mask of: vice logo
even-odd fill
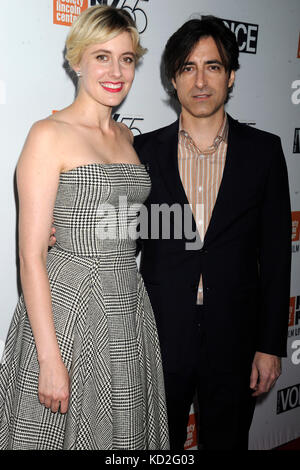
[[[258,32],[259,26],[256,24],[250,24],[243,22],[223,19],[224,24],[235,34],[238,44],[240,52],[247,53],[256,54],[257,50],[258,36]]]
[[[300,406],[300,384],[298,384],[278,391],[277,394],[277,414],[281,414],[282,413],[298,407]]]
[[[111,6],[122,9],[127,10],[127,12],[131,14],[137,26],[138,32],[141,34],[146,30],[148,23],[147,15],[143,9],[143,3],[150,1],[148,0],[135,0],[131,1],[127,0],[90,0],[90,7],[98,4]]]

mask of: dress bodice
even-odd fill
[[[135,253],[135,237],[137,221],[137,213],[150,192],[151,186],[150,178],[144,165],[123,163],[107,164],[95,163],[80,166],[60,174],[60,180],[54,210],[54,223],[56,230],[56,247],[80,256],[99,256],[122,252]]]

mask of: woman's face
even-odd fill
[[[121,103],[128,93],[131,87],[135,73],[135,53],[133,47],[131,36],[128,32],[123,32],[114,38],[104,43],[94,44],[87,47],[84,51],[80,62],[78,66],[74,67],[74,71],[81,71],[79,95],[84,93],[102,105],[111,107],[116,106]]]

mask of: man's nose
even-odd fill
[[[202,68],[197,70],[196,79],[195,85],[199,88],[201,89],[205,86],[207,81],[206,76],[205,70]]]

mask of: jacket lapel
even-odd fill
[[[235,200],[235,193],[233,190],[233,185],[240,180],[241,176],[240,168],[241,148],[242,143],[239,140],[239,134],[238,129],[239,123],[228,115],[229,124],[228,145],[226,158],[223,175],[218,194],[211,218],[204,240],[204,248],[221,232],[230,224],[234,216]],[[159,142],[159,148],[158,152],[159,156],[156,160],[160,169],[161,177],[171,197],[172,203],[189,204],[180,176],[178,166],[178,138],[179,122],[178,120],[166,128],[165,128],[158,138]],[[192,215],[193,225],[193,230],[196,230],[196,223]]]
[[[156,160],[160,169],[160,173],[165,185],[169,192],[173,203],[188,204],[188,202],[185,191],[183,187],[179,172],[178,163],[178,141],[179,121],[177,120],[176,122],[164,129],[164,130],[159,137],[160,145],[158,153],[160,157]]]
[[[233,187],[235,183],[240,181],[241,175],[239,161],[240,163],[242,145],[239,143],[238,130],[239,123],[228,115],[229,126],[228,143],[226,158],[223,175],[218,194],[207,231],[204,240],[204,246],[206,246],[221,232],[230,224],[234,216],[235,200],[234,196],[235,192]]]

